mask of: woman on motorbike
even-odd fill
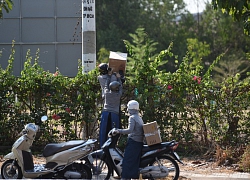
[[[141,155],[141,151],[143,146],[144,137],[143,124],[144,124],[142,119],[139,114],[139,104],[136,100],[132,100],[128,102],[127,106],[127,110],[129,114],[128,124],[128,128],[126,129],[120,129],[116,130],[116,133],[124,134],[128,134],[128,138],[127,143],[125,149],[123,161],[122,166],[122,171],[121,178],[124,179],[138,179],[139,177],[139,167]]]

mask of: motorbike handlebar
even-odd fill
[[[110,130],[108,134],[108,138],[109,137],[115,136],[120,133],[118,132],[117,128],[114,128]]]

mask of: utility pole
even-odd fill
[[[92,70],[96,68],[96,29],[95,4],[95,0],[82,0],[82,64],[83,68],[82,73],[87,73]],[[86,123],[86,124],[83,128],[82,138],[84,139],[88,139],[90,135],[89,131],[94,124],[92,123]]]
[[[81,73],[87,73],[92,70],[95,69],[96,65],[96,27],[95,22],[96,24],[95,11],[95,0],[82,0],[82,58],[83,72]]]

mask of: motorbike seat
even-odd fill
[[[73,140],[71,141],[59,143],[51,143],[46,145],[43,151],[43,155],[44,157],[48,157],[57,153],[60,152],[67,150],[71,148],[82,144],[86,142],[87,141],[81,140]]]
[[[163,148],[164,147],[170,147],[170,145],[175,141],[171,141],[169,142],[165,142],[157,144],[151,146],[145,145],[143,145],[142,152],[142,153],[146,153],[146,152],[154,150]]]

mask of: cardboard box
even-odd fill
[[[111,68],[114,73],[120,73],[123,77],[125,74],[127,58],[127,53],[116,52],[110,51],[109,62],[109,68]]]
[[[150,146],[152,145],[161,143],[162,141],[160,134],[160,131],[158,129],[157,123],[155,120],[154,122],[148,123],[143,125],[144,134],[146,139],[147,145]]]

